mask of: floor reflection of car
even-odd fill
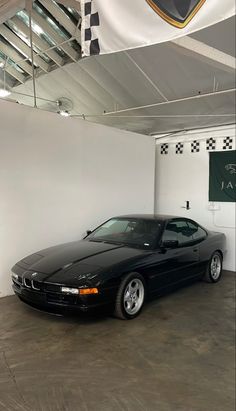
[[[21,300],[33,306],[50,311],[56,310],[61,312],[78,310],[86,311],[102,307],[112,309],[117,317],[124,319],[132,319],[139,314],[145,301],[152,295],[161,294],[174,285],[183,284],[196,279],[204,279],[212,283],[218,282],[222,273],[222,263],[225,250],[225,238],[224,234],[209,231],[190,219],[179,217],[156,215],[128,215],[110,219],[88,234],[83,240],[60,245],[42,250],[23,259],[16,264],[12,270],[13,289]]]

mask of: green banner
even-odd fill
[[[210,162],[209,185],[209,201],[224,202],[236,202],[236,151],[230,151],[224,152],[210,152]]]

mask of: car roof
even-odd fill
[[[113,217],[114,218],[128,218],[141,219],[163,221],[167,221],[178,218],[182,218],[185,219],[185,217],[176,216],[159,214],[132,214],[128,215],[124,215]]]

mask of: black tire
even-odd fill
[[[130,320],[138,316],[142,310],[146,295],[146,286],[145,281],[142,275],[138,273],[130,273],[124,277],[120,285],[116,298],[115,308],[114,315],[118,318],[124,320]],[[134,289],[136,287],[132,288],[135,284],[140,288],[136,292],[136,297],[130,296],[128,292],[128,288]],[[137,298],[137,301],[125,301],[125,292],[127,299]],[[132,311],[132,306],[134,307],[133,312]],[[130,307],[128,308],[129,303]],[[127,294],[129,295],[127,298]],[[136,302],[137,304],[135,308]]]
[[[215,251],[212,255],[208,263],[205,275],[204,276],[204,281],[208,282],[209,283],[216,283],[219,281],[220,281],[222,274],[222,265],[223,259],[221,253],[217,251]],[[215,261],[215,265],[214,263]],[[217,268],[216,266],[217,264]]]

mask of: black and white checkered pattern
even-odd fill
[[[181,143],[177,143],[176,146],[176,154],[183,154],[184,144],[180,142]]]
[[[99,26],[100,24],[99,14],[98,13],[95,9],[93,0],[85,2],[84,6],[85,18],[85,29],[84,38],[86,42],[89,42],[90,55],[95,55],[100,54],[100,51],[99,40],[95,34],[94,33],[93,28]]]
[[[223,143],[223,150],[229,150],[233,149],[233,139],[230,137],[226,137],[223,141],[224,145]]]
[[[161,145],[161,154],[163,155],[167,155],[168,154],[168,150],[169,146],[167,143],[165,143]]]
[[[200,142],[196,140],[192,142],[191,145],[191,152],[194,153],[200,152]]]
[[[212,138],[210,138],[206,140],[206,150],[208,151],[215,150],[216,148],[216,140]]]

